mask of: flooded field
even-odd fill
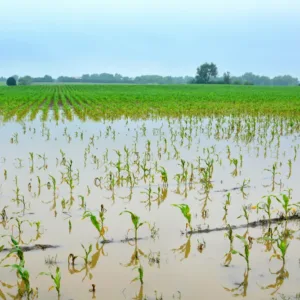
[[[142,119],[97,120],[69,118],[62,112],[59,121],[51,110],[46,120],[39,114],[33,119],[25,118],[21,121],[11,118],[0,124],[1,147],[0,154],[0,242],[1,250],[0,299],[38,298],[43,299],[192,299],[231,299],[236,296],[252,299],[281,299],[282,295],[293,299],[299,291],[300,268],[299,211],[300,192],[299,143],[300,122],[290,117],[271,116],[154,118]]]

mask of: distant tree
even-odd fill
[[[241,85],[241,81],[236,79],[236,80],[233,81],[233,84],[237,85]]]
[[[44,82],[52,82],[55,80],[49,75],[45,75],[43,79],[44,79]]]
[[[6,82],[7,86],[16,86],[17,84],[17,82],[15,78],[13,77],[9,77]]]
[[[231,79],[230,72],[225,72],[223,75],[223,80],[225,84],[230,84],[231,83]]]
[[[266,76],[260,76],[259,85],[268,86],[272,84],[272,82],[270,78]]]
[[[50,82],[54,82],[54,80],[50,75],[46,75],[43,77],[38,77],[32,78],[32,82],[46,83]]]
[[[32,82],[32,78],[29,76],[26,76],[19,78],[18,84],[21,85],[30,85]]]
[[[206,64],[202,64],[199,68],[198,66],[195,80],[196,83],[209,83],[209,82],[212,77],[216,77],[218,75],[218,71],[217,67],[214,63],[208,64],[210,63],[204,63]]]
[[[20,76],[16,75],[11,76],[14,77],[16,81],[17,83],[19,78],[19,77]]]
[[[283,76],[277,76],[272,79],[272,81],[273,85],[284,86],[294,86],[298,85],[299,82],[297,78],[293,78],[293,77],[289,75],[285,75]]]

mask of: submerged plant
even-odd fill
[[[225,232],[225,237],[228,237],[230,243],[229,252],[224,255],[225,259],[224,266],[228,267],[230,264],[232,260],[233,241],[234,239],[232,227],[229,224],[228,226],[228,230],[226,234]]]
[[[191,224],[191,215],[189,206],[186,204],[173,204],[171,205],[180,209],[182,214],[187,221],[188,223],[186,225],[186,230],[189,227],[191,231],[193,230]]]
[[[133,269],[137,269],[139,274],[138,275],[138,276],[134,278],[131,282],[135,282],[135,281],[139,280],[142,286],[144,283],[143,279],[144,277],[144,271],[142,265],[139,266]]]
[[[88,249],[87,250],[83,244],[81,244],[82,248],[84,249],[85,255],[86,256],[82,257],[84,259],[85,265],[88,265],[89,263],[89,255],[91,254],[92,250],[92,244],[90,244]]]
[[[259,202],[256,207],[257,213],[260,210],[264,211],[267,215],[269,224],[271,221],[271,212],[272,214],[271,209],[272,200],[271,197],[273,196],[267,196],[263,198],[267,198],[267,202],[266,203],[264,202]],[[255,207],[256,206],[252,207],[255,208]]]
[[[28,270],[24,267],[25,261],[20,261],[20,263],[19,264],[7,265],[3,267],[10,267],[15,270],[16,270],[18,275],[22,280],[25,286],[25,292],[27,293],[27,297],[29,300],[29,296],[32,292],[32,289],[30,285],[30,274]],[[19,290],[19,295],[22,297],[24,293],[22,290]]]
[[[228,207],[231,203],[231,197],[230,193],[227,193],[226,196],[226,200],[223,206],[224,214],[223,219],[222,219],[226,225],[227,223]]]
[[[161,180],[162,180],[164,185],[168,185],[168,175],[166,169],[163,167],[161,167],[159,171],[160,171],[161,176]]]
[[[299,207],[300,205],[300,203],[299,202],[294,204],[290,204],[290,200],[291,200],[290,196],[289,196],[285,194],[281,194],[281,200],[279,197],[275,196],[275,198],[281,205],[284,211],[284,215],[285,219],[287,219],[290,213],[295,207]]]
[[[42,272],[38,275],[42,275],[49,276],[53,281],[54,285],[49,288],[49,291],[55,288],[57,292],[58,296],[60,296],[61,280],[61,274],[59,266],[58,268],[57,266],[55,275],[46,272]]]
[[[15,270],[16,270],[18,275],[22,280],[25,286],[25,291],[27,294],[27,298],[29,298],[29,296],[32,292],[32,290],[30,286],[30,276],[29,272],[25,267],[25,263],[24,254],[17,241],[12,237],[11,236],[11,241],[13,245],[13,247],[9,252],[1,261],[1,263],[7,258],[11,256],[12,254],[16,254],[19,260],[19,264],[6,265],[3,267],[10,267]],[[24,291],[20,290],[19,289],[19,294],[21,297],[24,295]]]
[[[100,214],[100,220],[97,220],[97,218],[92,212],[88,211],[84,212],[82,220],[89,217],[91,222],[93,225],[97,230],[100,236],[104,241],[105,239],[105,232],[109,229],[103,225],[104,219],[104,215],[101,211]]]
[[[250,270],[250,264],[249,260],[250,252],[250,246],[249,241],[246,240],[243,236],[237,235],[235,236],[242,241],[244,245],[244,253],[242,253],[233,249],[231,251],[232,254],[237,254],[244,258],[244,259],[246,262],[247,266],[247,270]]]
[[[134,237],[136,241],[138,238],[138,229],[142,227],[143,225],[147,224],[149,227],[149,223],[145,221],[146,222],[140,222],[140,217],[131,212],[131,211],[126,210],[120,213],[120,215],[126,213],[130,214],[132,223],[134,227],[133,229],[129,229],[128,232],[132,230],[134,230]]]
[[[238,219],[244,217],[247,223],[248,226],[249,222],[249,214],[248,209],[246,205],[243,205],[242,207],[243,211],[243,215],[240,215],[238,218]]]

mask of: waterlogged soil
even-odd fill
[[[38,119],[20,123],[13,120],[1,124],[0,177],[0,210],[5,209],[7,218],[0,228],[0,246],[11,248],[10,235],[23,247],[33,247],[24,253],[25,267],[29,271],[31,288],[38,289],[38,298],[43,299],[56,299],[57,295],[55,290],[48,291],[53,284],[50,277],[37,275],[41,272],[55,272],[57,265],[61,272],[61,299],[157,299],[206,299],[231,299],[237,295],[253,299],[270,299],[281,295],[294,296],[299,292],[300,271],[299,266],[299,221],[281,222],[263,227],[235,229],[233,233],[253,238],[253,244],[250,250],[250,271],[242,256],[232,254],[232,260],[225,266],[225,255],[230,251],[230,243],[225,231],[219,231],[188,235],[186,221],[179,209],[170,204],[188,204],[191,212],[191,224],[195,230],[246,224],[242,207],[246,207],[250,223],[268,216],[261,211],[257,212],[254,206],[259,202],[267,200],[263,196],[287,194],[291,199],[290,204],[299,201],[300,189],[299,182],[300,174],[298,154],[299,148],[299,130],[290,127],[288,119],[268,118],[193,118],[104,121],[99,122],[61,119],[56,121],[50,117],[46,123]],[[22,281],[10,267],[1,267],[0,278],[1,297],[5,300],[18,293],[17,283]],[[106,233],[105,238],[112,242],[102,244],[98,232],[88,218],[83,219],[84,211],[90,211],[98,218],[100,206],[104,204]],[[132,240],[133,236],[130,214],[119,214],[125,210],[132,211],[151,225],[152,232],[146,224],[139,229],[137,241]],[[258,239],[277,226],[273,237],[285,236],[285,241],[289,244],[284,263],[276,242],[269,239]],[[283,209],[276,200],[272,197],[272,218],[280,216]],[[235,236],[232,248],[244,254],[244,243]],[[92,244],[92,251],[87,266],[81,257],[85,254],[81,244],[87,248]],[[65,178],[71,160],[72,166],[71,176],[74,182],[72,191]],[[160,171],[163,166],[167,172],[169,184],[163,184]],[[20,262],[14,255],[2,262],[2,266]],[[74,266],[67,264],[70,252],[77,256]],[[139,276],[138,267],[144,268],[143,283],[134,279]],[[228,196],[230,200],[226,219],[223,206]],[[92,284],[96,284],[96,293],[90,292]],[[0,254],[3,259],[9,253],[3,250]],[[55,191],[50,175],[56,179]],[[289,214],[298,213],[294,207]],[[210,176],[206,181],[205,176],[209,170]],[[38,231],[35,222],[41,222]],[[279,255],[270,260],[274,252]],[[275,173],[270,172],[275,163]],[[44,248],[34,245],[49,245]],[[16,224],[23,221],[20,228]],[[52,258],[53,264],[47,262]]]

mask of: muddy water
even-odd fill
[[[211,228],[246,223],[242,208],[245,204],[250,215],[249,222],[264,218],[262,211],[258,213],[250,207],[263,200],[263,196],[287,194],[290,188],[291,204],[299,201],[300,190],[299,181],[300,172],[297,154],[299,148],[298,131],[288,129],[278,120],[256,120],[251,135],[246,133],[247,125],[240,130],[232,125],[241,122],[234,119],[187,119],[127,120],[95,122],[87,121],[83,123],[79,120],[42,122],[38,119],[19,123],[12,121],[1,124],[0,209],[7,206],[6,211],[9,220],[0,227],[1,243],[10,248],[10,234],[22,245],[47,244],[60,246],[52,249],[25,252],[25,266],[30,273],[31,286],[38,289],[39,299],[52,299],[57,297],[55,290],[47,292],[52,283],[50,277],[36,276],[41,272],[55,272],[56,265],[62,270],[61,299],[155,299],[155,292],[164,299],[230,299],[237,294],[253,299],[269,299],[280,294],[292,296],[298,292],[299,274],[299,223],[293,222],[278,224],[277,232],[282,233],[288,229],[292,230],[287,240],[290,244],[287,251],[285,262],[277,258],[269,259],[275,252],[280,253],[275,241],[269,249],[266,240],[258,240],[267,232],[266,228],[235,229],[234,233],[255,238],[250,253],[250,271],[241,255],[232,255],[230,266],[224,267],[224,257],[231,247],[225,231],[190,235],[185,234],[186,222],[179,209],[170,205],[183,203],[190,205],[193,228]],[[99,243],[99,234],[88,219],[81,219],[85,210],[92,211],[97,217],[102,203],[105,209],[106,238],[114,242],[103,245]],[[120,242],[128,237],[133,237],[132,226],[129,214],[118,215],[125,210],[130,210],[155,227],[158,232],[152,235],[147,225],[140,228],[138,241]],[[16,295],[18,278],[15,271],[9,268],[1,268],[0,279],[3,284],[0,288],[5,296]],[[129,149],[129,168],[137,179],[131,190],[125,179],[127,175],[125,168],[126,157],[124,146]],[[213,167],[210,189],[205,193],[203,170],[211,160]],[[74,188],[72,192],[62,177],[66,175],[66,166],[71,159],[73,168]],[[84,251],[81,244],[87,247],[92,244],[91,263],[85,266],[82,258]],[[168,172],[168,186],[164,187],[158,170],[162,165]],[[176,174],[182,174],[181,159],[185,161],[187,180],[176,181]],[[227,224],[223,219],[225,213],[223,207],[229,192],[231,201],[228,209]],[[144,269],[144,284],[132,280],[137,277],[139,265]],[[273,198],[272,217],[276,217],[282,208]],[[233,249],[243,252],[243,243],[236,237],[233,243]],[[119,182],[117,168],[118,155],[115,150],[120,151],[122,169]],[[71,252],[78,257],[75,266],[68,265],[68,256]],[[2,265],[19,263],[15,256],[4,261]],[[156,202],[159,187],[164,190],[164,199]],[[49,257],[56,257],[56,264],[50,266],[44,260]],[[109,174],[113,175],[116,181],[114,188],[110,188]],[[39,231],[25,220],[41,223]],[[267,169],[271,169],[275,162],[277,166],[275,177]],[[56,179],[57,185],[54,193],[50,175]],[[101,178],[101,187],[94,185],[95,177]],[[96,294],[89,292],[92,284],[96,284]],[[137,161],[148,169],[145,176]],[[16,218],[22,221],[21,233],[18,229]],[[85,208],[81,207],[80,195],[84,196]],[[130,263],[135,251],[139,253],[137,259]],[[33,166],[30,158],[29,152],[33,152]],[[42,182],[39,192],[38,176]],[[237,158],[237,169],[232,160]],[[194,167],[191,181],[191,163]],[[203,250],[199,250],[198,244],[203,244]],[[247,182],[243,191],[239,188]],[[150,187],[152,192],[147,202]],[[1,252],[2,258],[8,252]],[[48,181],[52,187],[47,188]],[[70,231],[69,222],[73,225]]]

